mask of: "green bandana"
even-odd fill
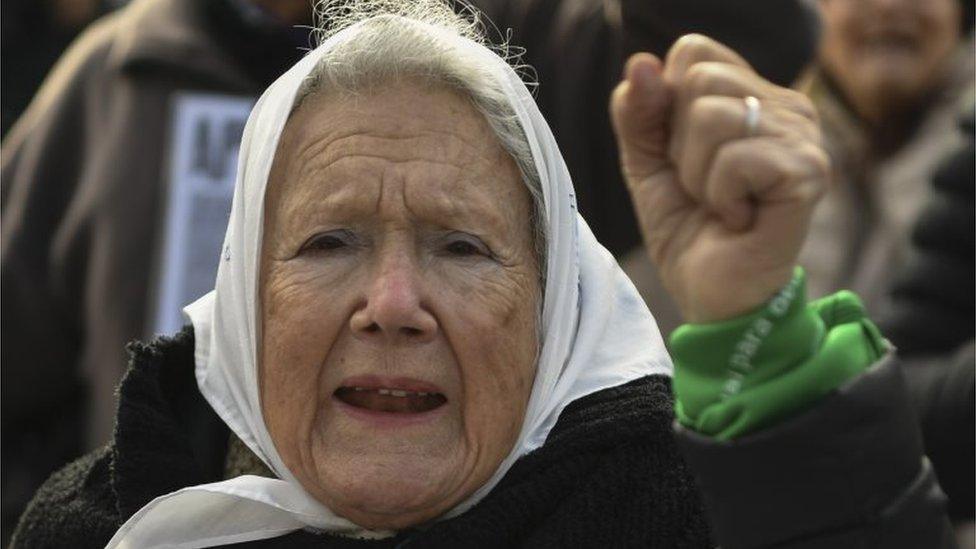
[[[753,313],[718,323],[682,325],[670,337],[675,370],[676,417],[686,427],[721,440],[733,439],[762,429],[805,410],[818,400],[863,371],[887,352],[888,345],[875,326],[866,316],[859,298],[848,290],[807,304],[804,271],[798,267],[792,280],[765,305]]]

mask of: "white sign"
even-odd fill
[[[173,334],[183,326],[182,308],[213,289],[228,217],[230,212],[235,181],[239,146],[246,120],[255,100],[251,98],[215,94],[185,93],[175,97],[172,112],[168,197],[157,273],[154,333]]]

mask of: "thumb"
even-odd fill
[[[610,105],[611,117],[619,147],[623,172],[630,185],[635,184],[672,165],[668,156],[668,125],[671,109],[671,93],[663,78],[661,61],[654,55],[647,53],[638,53],[629,58],[624,71],[624,78],[612,93]]]

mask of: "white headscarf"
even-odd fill
[[[185,488],[154,499],[129,519],[108,543],[111,548],[202,547],[274,537],[305,528],[341,533],[370,534],[311,498],[283,463],[266,428],[261,411],[257,376],[259,329],[258,274],[266,184],[277,146],[302,81],[327,51],[354,36],[366,21],[342,30],[306,56],[268,88],[256,104],[248,120],[242,141],[234,199],[214,290],[185,309],[194,327],[196,375],[201,393],[232,431],[279,476],[275,479],[247,475],[224,481]],[[548,257],[541,337],[543,345],[522,429],[513,449],[487,483],[442,518],[453,517],[471,508],[490,492],[519,458],[542,446],[564,407],[580,397],[652,374],[671,375],[671,363],[653,317],[627,277],[577,213],[571,178],[548,126],[523,82],[507,63],[484,46],[431,26],[427,32],[442,34],[491,70],[502,85],[527,137],[543,189]]]

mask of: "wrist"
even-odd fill
[[[708,283],[699,288],[695,288],[694,297],[690,297],[691,292],[685,292],[684,299],[676,299],[682,314],[682,318],[689,324],[702,325],[729,321],[753,314],[759,311],[785,288],[796,275],[794,268],[790,267],[758,275],[748,275],[723,277],[739,283],[730,290],[729,284]]]
[[[738,394],[749,376],[754,373],[757,364],[763,364],[766,370],[773,364],[782,366],[800,361],[814,353],[824,333],[823,322],[815,313],[806,309],[805,278],[802,269],[796,268],[793,277],[770,299],[747,314],[716,322],[684,324],[671,334],[670,341],[676,369],[675,390],[691,408],[690,413],[696,408],[692,391],[682,391],[685,380],[700,387],[703,382],[708,388],[708,404],[714,397],[714,390],[719,389],[719,398],[724,400]]]

